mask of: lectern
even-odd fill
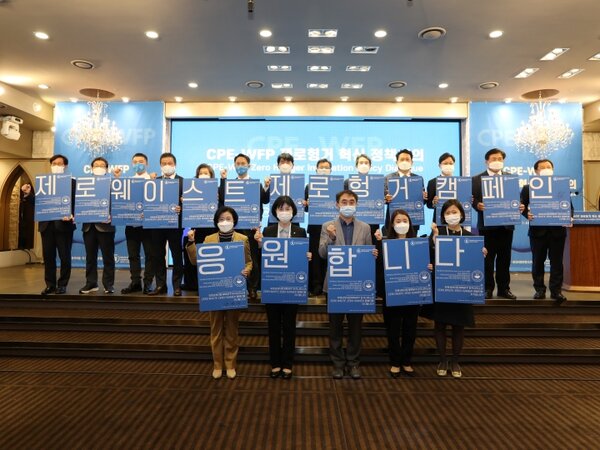
[[[571,291],[600,292],[600,212],[578,212],[574,214],[574,223],[573,227],[569,229],[565,249],[565,257],[564,288]]]

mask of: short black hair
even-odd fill
[[[408,212],[402,209],[394,210],[390,217],[389,225],[386,238],[391,239],[396,239],[396,233],[393,226],[394,221],[395,217],[399,215],[403,215],[407,217],[409,221],[409,229],[406,235],[406,238],[413,238],[417,236],[414,228],[413,227],[412,220]]]
[[[200,173],[200,170],[203,169],[208,169],[210,176],[210,178],[215,178],[215,174],[214,170],[210,165],[205,163],[201,163],[197,168],[195,177],[198,178]]]
[[[540,159],[534,163],[534,170],[536,170],[537,171],[540,164],[543,163],[547,162],[551,164],[552,168],[554,168],[553,162],[551,160],[547,159]]]
[[[238,158],[242,157],[242,158],[246,159],[247,163],[250,165],[251,162],[250,157],[242,153],[240,153],[234,157],[234,164]]]
[[[501,154],[504,160],[505,158],[506,160],[506,153],[502,150],[498,148],[493,148],[489,150],[488,150],[485,155],[485,158],[486,162],[489,158],[489,157],[495,154]]]
[[[228,206],[222,206],[215,212],[213,221],[216,228],[218,228],[218,223],[220,215],[226,212],[230,212],[233,217],[234,223],[234,227],[237,225],[238,221],[238,215],[236,211],[232,208]]]
[[[51,164],[56,160],[60,158],[62,159],[65,166],[68,166],[69,162],[67,157],[61,154],[55,154],[57,155],[53,155],[49,160],[50,164]]]
[[[289,196],[284,195],[278,197],[273,203],[271,209],[271,213],[276,219],[277,217],[276,211],[283,205],[287,205],[292,208],[293,216],[291,217],[295,217],[297,213],[297,207],[294,202],[294,200]]]
[[[326,158],[322,158],[317,161],[316,166],[318,168],[320,164],[324,163],[328,163],[331,169],[332,167],[332,163]]]
[[[293,165],[294,163],[294,157],[289,153],[280,153],[277,158],[277,165],[279,165],[282,160],[285,161],[290,161]]]
[[[175,155],[171,153],[162,153],[159,160],[159,164],[161,163],[163,159],[170,158],[172,158],[176,166],[177,162]]]
[[[148,158],[144,153],[138,152],[139,153],[135,153],[132,157],[132,159],[138,157],[142,157],[144,158],[146,162],[148,162]]]
[[[336,194],[336,203],[339,203],[341,196],[345,195],[345,194],[353,196],[356,202],[358,202],[358,196],[356,193],[351,190],[346,189],[341,191]]]
[[[90,166],[93,168],[95,162],[100,161],[104,162],[105,165],[108,170],[109,165],[108,161],[105,158],[101,157],[97,157],[91,162]]]
[[[412,162],[413,158],[413,152],[407,149],[402,149],[396,153],[396,160],[398,159],[401,154],[408,154],[410,157]]]
[[[456,161],[454,155],[450,154],[452,153],[444,152],[439,158],[438,163],[441,164],[442,162],[443,161],[448,158],[451,158],[454,163]]]
[[[450,199],[445,202],[442,207],[441,212],[441,221],[443,224],[447,224],[447,223],[444,216],[447,209],[452,206],[456,206],[459,210],[460,211],[461,219],[460,223],[463,223],[465,219],[465,212],[463,206],[460,201],[459,201],[455,199]]]
[[[368,160],[370,166],[372,165],[372,161],[370,157],[367,155],[363,153],[363,154],[358,155],[355,160],[355,166],[357,166],[360,158],[364,158]]]

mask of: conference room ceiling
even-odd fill
[[[83,1],[0,0],[0,80],[52,103],[85,98],[78,92],[84,88],[104,89],[134,101],[172,101],[179,96],[186,102],[227,101],[232,95],[239,101],[283,101],[287,95],[295,101],[339,101],[345,95],[349,101],[394,102],[396,97],[415,102],[447,102],[453,96],[459,101],[501,101],[509,97],[518,102],[524,92],[540,89],[557,89],[560,93],[552,98],[589,103],[600,99],[600,62],[588,59],[600,52],[600,0],[559,1],[555,0],[514,0],[492,1],[460,0],[304,0],[254,0],[254,13],[248,13],[246,0],[87,0]],[[436,40],[421,40],[417,33],[429,27],[443,27],[447,34]],[[309,38],[309,29],[335,29],[338,37]],[[554,61],[540,61],[541,57],[557,47],[570,49]],[[335,46],[333,54],[308,54],[308,46]],[[353,46],[378,47],[377,54],[355,54],[350,52]],[[264,46],[289,47],[289,54],[265,54]],[[92,70],[77,69],[70,62],[82,59],[94,63]],[[557,77],[572,68],[584,71],[566,80]],[[539,68],[529,78],[514,78],[526,68]],[[371,66],[368,72],[347,72],[347,66]],[[308,66],[330,66],[330,72],[308,72]],[[270,65],[291,66],[291,71],[268,71]],[[246,86],[247,81],[260,81],[265,86],[256,90]],[[483,90],[478,85],[488,82],[500,83],[495,89]],[[388,85],[396,80],[406,82],[406,86],[395,90]],[[504,35],[494,40],[487,35],[494,30],[502,30]],[[160,34],[157,40],[148,39],[144,32],[152,30]],[[48,34],[50,39],[40,40],[33,35],[37,30]],[[358,89],[341,88],[344,83],[363,85]],[[271,30],[272,37],[260,37],[260,30]],[[287,83],[293,87],[275,89],[271,85]],[[375,37],[376,30],[386,30],[386,37]],[[310,89],[311,84],[327,85],[326,89]],[[41,83],[50,87],[44,90],[37,87]],[[441,82],[449,85],[444,89],[438,88]],[[187,86],[195,81],[197,88]]]

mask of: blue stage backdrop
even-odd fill
[[[490,149],[496,147],[506,151],[505,172],[519,176],[520,186],[527,183],[529,176],[534,175],[533,164],[541,157],[532,153],[519,151],[514,142],[515,132],[522,122],[526,123],[531,111],[529,103],[484,103],[471,103],[469,115],[470,149],[470,176],[477,175],[485,170],[485,153]],[[580,192],[583,186],[582,171],[582,105],[579,103],[551,104],[550,108],[558,112],[561,119],[572,128],[574,136],[569,145],[544,157],[553,161],[556,175],[570,176],[570,190]],[[531,253],[527,234],[528,228],[527,221],[522,217],[521,224],[516,226],[514,237],[511,271],[531,271]],[[571,196],[575,210],[582,210],[582,200],[580,196]],[[473,225],[476,225],[476,214],[473,214]]]
[[[163,102],[115,103],[109,102],[106,111],[108,116],[122,132],[124,142],[118,150],[101,155],[109,161],[111,171],[114,167],[122,167],[124,177],[134,176],[131,167],[131,157],[137,152],[145,153],[149,159],[149,171],[159,172],[159,157],[163,150],[164,106]],[[90,164],[96,155],[93,155],[83,148],[77,148],[68,138],[69,132],[75,122],[88,112],[88,106],[86,102],[73,103],[57,103],[55,113],[55,154],[62,154],[69,158],[69,169],[74,177],[89,176],[91,172]],[[123,226],[118,226],[116,236],[115,260],[118,267],[128,267],[128,259]],[[85,267],[85,254],[80,223],[78,227],[74,235],[73,254],[73,267]],[[101,266],[101,257],[98,262]]]
[[[357,155],[364,153],[370,156],[373,162],[370,174],[386,174],[397,170],[395,159],[396,152],[404,148],[412,149],[414,156],[413,172],[422,176],[425,184],[431,178],[439,175],[438,156],[445,152],[449,152],[456,156],[456,165],[460,168],[460,121],[384,121],[370,120],[333,119],[327,120],[181,120],[172,122],[171,149],[178,159],[178,173],[185,177],[193,177],[197,166],[202,162],[211,164],[217,174],[222,167],[228,169],[228,178],[236,177],[232,158],[239,153],[247,154],[251,159],[250,177],[262,180],[271,173],[278,173],[276,161],[278,153],[289,152],[295,157],[294,174],[305,174],[308,184],[308,175],[315,174],[316,161],[324,157],[333,162],[332,175],[347,175],[357,172],[354,163]],[[426,210],[425,226],[421,228],[420,233],[430,233],[431,210]],[[266,212],[263,217],[263,225],[267,221]]]

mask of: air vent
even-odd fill
[[[497,82],[484,82],[479,85],[479,88],[483,90],[487,90],[495,88],[499,86],[499,83]]]
[[[70,63],[74,66],[80,69],[86,70],[90,70],[95,68],[95,66],[92,62],[84,60],[74,60]]]
[[[407,84],[406,82],[402,81],[393,81],[388,84],[389,87],[395,89],[402,88],[406,86]]]
[[[258,89],[263,87],[264,85],[264,83],[260,81],[249,81],[245,83],[247,87],[254,89]]]
[[[441,27],[430,27],[422,30],[417,34],[420,39],[431,41],[429,40],[436,40],[442,37],[446,34],[446,30]]]

